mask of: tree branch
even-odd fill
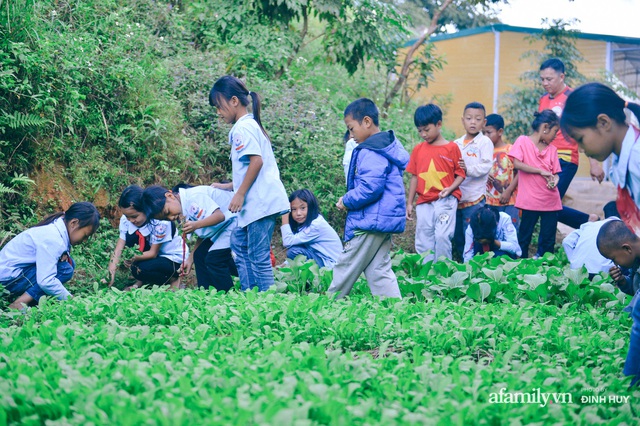
[[[432,18],[429,26],[409,49],[407,53],[396,82],[391,90],[386,97],[382,108],[385,112],[387,110],[407,79],[414,54],[427,38],[431,36],[435,32],[438,27],[438,21],[444,11],[454,0],[445,0],[439,9],[435,13]]]

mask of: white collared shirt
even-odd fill
[[[244,204],[238,215],[238,226],[245,227],[251,223],[268,216],[276,214],[283,214],[289,211],[290,207],[287,194],[283,184],[280,179],[280,175],[271,144],[251,114],[247,114],[239,119],[234,125],[229,134],[229,142],[231,146],[231,157],[233,173],[233,183],[234,191],[238,190],[245,178],[251,156],[257,155],[262,158],[263,164],[257,177],[245,196]]]
[[[197,229],[194,234],[200,238],[205,239],[210,239],[213,243],[209,251],[227,248],[230,248],[230,235],[237,226],[236,214],[229,211],[228,207],[234,194],[233,192],[219,189],[208,186],[198,186],[193,188],[179,189],[180,200],[182,207],[182,213],[185,218],[190,221],[199,221],[209,216],[219,209],[224,214],[225,220],[217,225]]]
[[[628,186],[630,193],[636,204],[640,206],[640,141],[636,142],[636,129],[630,125],[623,141],[621,149],[620,156],[612,155],[612,162],[611,179],[614,184],[623,188]]]
[[[494,164],[493,155],[494,146],[490,139],[480,131],[465,147],[464,142],[466,134],[454,141],[460,149],[466,168],[466,177],[460,185],[461,195],[460,203],[479,200],[486,192],[486,185],[489,173]]]
[[[62,217],[47,225],[33,227],[24,231],[8,242],[0,252],[0,282],[6,282],[19,276],[24,268],[35,265],[37,282],[41,289],[48,295],[54,296],[62,300],[67,298],[70,294],[61,282],[56,278],[58,261],[65,252],[69,252],[71,248],[67,228]]]
[[[172,236],[172,227],[170,221],[153,221],[139,228],[132,223],[123,215],[120,220],[119,230],[121,239],[126,241],[127,234],[134,234],[137,230],[145,237],[150,236],[149,240],[150,244],[160,244],[158,256],[166,258],[176,263],[182,263],[183,255],[185,259],[189,257],[189,248],[185,246],[183,250],[182,238],[178,231]]]

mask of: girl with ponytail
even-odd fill
[[[261,122],[261,104],[259,95],[248,90],[242,81],[235,77],[227,75],[216,81],[209,94],[210,105],[216,108],[218,113],[225,122],[233,125],[229,135],[233,177],[233,184],[217,184],[211,185],[220,189],[233,189],[234,194],[227,209],[232,213],[237,213],[237,226],[231,237],[231,248],[236,255],[236,262],[242,290],[246,290],[256,287],[261,291],[267,290],[274,282],[270,256],[271,241],[277,217],[289,211],[289,202],[279,171],[268,135]],[[249,98],[251,98],[252,115],[248,112]]]

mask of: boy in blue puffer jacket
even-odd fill
[[[410,156],[395,136],[393,131],[381,132],[378,126],[378,110],[374,102],[364,97],[353,102],[345,109],[344,120],[352,138],[356,141],[357,145],[352,154],[347,181],[347,193],[338,200],[337,207],[348,212],[345,229],[345,245],[344,250],[334,268],[333,280],[328,290],[331,293],[338,292],[338,298],[348,295],[359,276],[363,271],[373,295],[401,298],[396,276],[391,269],[390,249],[392,233],[400,233],[404,231],[406,218],[405,191],[402,174],[408,163]]]

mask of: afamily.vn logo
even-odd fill
[[[543,407],[549,404],[555,403],[558,404],[569,404],[573,403],[573,399],[570,393],[554,393],[541,392],[540,388],[532,389],[532,392],[507,392],[507,388],[501,388],[499,392],[494,392],[490,393],[489,403],[500,404],[537,404]]]

